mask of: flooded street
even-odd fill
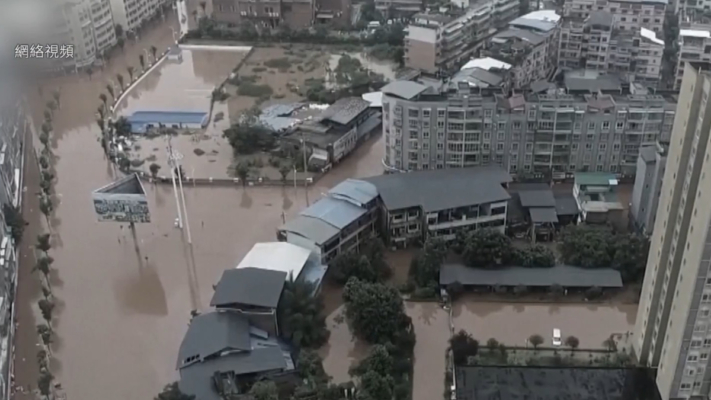
[[[43,88],[47,97],[54,86],[62,89],[61,109],[56,113],[54,141],[57,205],[52,221],[55,243],[51,251],[58,274],[54,292],[59,302],[53,325],[55,332],[53,372],[71,400],[102,398],[108,400],[143,399],[153,398],[163,385],[178,378],[173,364],[192,309],[206,309],[212,294],[212,288],[225,268],[233,268],[255,242],[275,240],[276,229],[282,222],[282,209],[288,219],[307,206],[304,189],[283,188],[185,187],[194,251],[189,251],[182,233],[173,227],[176,210],[171,186],[146,186],[153,223],[138,226],[139,256],[126,227],[96,221],[90,195],[91,191],[115,179],[97,140],[99,133],[94,116],[107,82],[120,73],[126,75],[126,65],[138,66],[138,55],[147,47],[166,48],[172,41],[169,24],[143,33],[141,43],[127,43],[123,57],[117,54],[103,73],[62,78]],[[38,313],[35,304],[39,296],[36,277],[29,274],[34,262],[23,253],[18,301],[17,384],[35,387],[37,378],[35,318]],[[363,146],[310,191],[309,197],[312,202],[329,186],[347,177],[381,174],[382,147],[377,137]],[[28,194],[25,207],[36,209],[37,179],[27,167]],[[35,214],[25,214],[30,223],[22,250],[34,244],[40,218]],[[36,99],[35,120],[39,121],[45,100]],[[141,99],[141,87],[128,104]],[[191,150],[178,148],[183,154]],[[177,28],[177,20],[170,23]]]
[[[413,400],[430,400],[443,398],[444,390],[445,354],[449,346],[448,342],[450,335],[449,326],[449,318],[446,311],[437,303],[429,302],[405,302],[406,312],[412,319],[416,336],[416,342],[414,353]]]

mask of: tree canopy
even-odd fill
[[[342,254],[335,258],[331,266],[331,275],[335,282],[339,284],[344,284],[352,277],[369,282],[378,282],[387,279],[391,274],[391,270],[385,259],[385,247],[381,240],[374,237],[372,237],[361,242],[359,252],[350,252]]]
[[[186,394],[181,391],[178,386],[178,382],[173,382],[173,383],[166,385],[161,393],[159,393],[153,400],[196,400],[195,396]]]
[[[279,400],[279,394],[278,389],[276,385],[273,381],[269,380],[262,380],[255,383],[250,389],[249,394],[256,400]]]
[[[480,344],[470,334],[463,330],[461,330],[450,339],[450,346],[455,364],[466,364],[469,357],[477,356]]]
[[[469,232],[464,238],[462,257],[465,263],[469,266],[483,268],[491,268],[502,265],[506,265],[510,258],[512,246],[510,239],[498,231],[493,229],[478,229]]]
[[[328,340],[329,334],[323,313],[323,299],[319,296],[313,296],[314,285],[308,282],[291,280],[285,284],[277,310],[277,314],[282,336],[288,339],[297,347],[319,347]]]
[[[392,342],[395,337],[402,332],[403,327],[411,328],[411,320],[404,312],[403,302],[398,291],[391,286],[379,283],[373,283],[362,281],[356,278],[351,278],[346,285],[343,294],[346,307],[346,313],[354,333],[371,343],[383,343]]]
[[[437,288],[439,281],[439,274],[440,268],[447,255],[447,248],[445,243],[438,239],[430,239],[425,242],[423,249],[413,259],[410,266],[409,275],[416,285],[421,288],[428,287],[432,287]]]

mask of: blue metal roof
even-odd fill
[[[366,204],[376,198],[378,194],[377,188],[372,183],[360,180],[352,179],[347,179],[329,190],[329,194],[339,197],[343,197],[361,204]]]
[[[343,200],[339,200],[329,197],[324,197],[299,214],[301,215],[319,219],[341,230],[367,212],[366,210]]]
[[[207,112],[173,111],[138,111],[127,117],[128,123],[152,123],[157,124],[159,123],[168,125],[175,124],[205,124],[208,116]]]

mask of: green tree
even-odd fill
[[[374,345],[370,350],[368,356],[350,370],[350,375],[355,376],[362,376],[371,371],[381,375],[393,375],[394,362],[393,358],[385,345]]]
[[[315,286],[311,283],[303,281],[296,281],[292,279],[285,284],[277,310],[277,316],[282,337],[289,339],[296,347],[315,348],[321,346],[328,340],[329,334],[323,313],[323,299],[319,296],[314,296]]]
[[[49,369],[48,368],[48,354],[46,350],[44,349],[39,349],[36,356],[40,371]]]
[[[41,143],[45,149],[49,149],[50,141],[49,135],[46,133],[42,132],[41,134],[40,132],[39,138]]]
[[[281,180],[284,185],[286,184],[286,182],[288,175],[291,171],[291,167],[290,169],[287,165],[281,165],[279,168],[279,172],[281,176]]]
[[[649,240],[639,235],[629,234],[623,235],[617,235],[611,245],[611,250],[614,254],[612,260],[612,267],[620,272],[624,283],[628,283],[642,281],[646,267],[649,250]]]
[[[50,111],[46,109],[45,109],[43,113],[45,122],[47,123],[51,123],[52,119],[52,116]]]
[[[61,101],[60,103],[61,94],[59,89],[55,89],[52,94],[54,102],[57,104],[57,108],[60,109],[61,109]]]
[[[278,389],[276,385],[273,381],[269,380],[256,381],[248,393],[256,400],[279,400],[279,396]]]
[[[353,331],[356,335],[371,343],[385,343],[392,340],[394,336],[403,330],[405,326],[411,325],[411,320],[405,315],[403,303],[399,293],[394,287],[380,283],[373,283],[362,281],[356,278],[351,278],[347,283],[343,292],[346,309],[346,313]]]
[[[113,100],[115,100],[115,93],[114,88],[112,84],[107,84],[106,87],[107,91]]]
[[[179,387],[177,381],[166,385],[161,392],[153,400],[196,400],[196,397],[193,395],[189,395],[182,392]]]
[[[149,169],[152,177],[154,181],[156,181],[158,172],[161,168],[161,166],[156,163],[152,163],[151,165],[150,163]]]
[[[360,389],[358,399],[381,400],[381,399],[388,400],[393,398],[393,394],[394,382],[392,376],[388,375],[381,375],[374,371],[368,371],[360,377]],[[365,393],[366,397],[360,397]]]
[[[45,234],[41,234],[37,236],[37,241],[35,247],[46,254],[51,248],[50,239],[50,234],[46,233]]]
[[[223,131],[223,136],[227,139],[235,154],[240,155],[245,155],[252,154],[259,151],[269,151],[275,146],[276,141],[271,131],[263,126],[258,124],[255,117],[246,116],[238,123]]]
[[[121,89],[122,91],[124,88],[124,78],[122,74],[118,73],[116,76],[117,82],[118,82]]]
[[[606,268],[611,266],[613,253],[610,247],[612,241],[616,239],[616,235],[608,228],[585,225],[570,225],[562,229],[559,238],[559,251],[563,262],[567,264],[587,268]]]
[[[48,108],[52,114],[53,115],[57,108],[57,104],[52,100],[51,100],[46,103],[47,110]]]
[[[9,203],[4,203],[2,208],[4,220],[11,231],[11,235],[16,245],[20,243],[23,235],[26,223],[19,208],[13,206]]]
[[[521,260],[517,260],[519,265],[530,268],[549,268],[555,266],[555,253],[547,247],[539,244],[535,244],[526,249],[521,249],[516,252],[516,256]]]
[[[41,197],[39,205],[40,210],[45,217],[46,219],[47,225],[50,226],[50,222],[49,218],[54,208],[51,198],[46,194]]]
[[[41,134],[44,134],[49,138],[51,134],[52,126],[47,122],[41,124]]]
[[[50,327],[48,325],[44,324],[39,324],[41,325],[37,325],[36,330],[37,328],[37,333],[40,337],[45,347],[49,348],[49,347],[52,342],[52,331]]]
[[[464,261],[468,266],[482,268],[489,268],[508,263],[510,257],[512,253],[512,247],[510,239],[497,230],[491,229],[479,229],[470,232],[466,238],[462,257]]]
[[[322,360],[317,351],[308,348],[300,350],[297,362],[297,370],[299,377],[306,381],[306,385],[312,388],[327,383],[330,378],[326,373],[322,364]]]
[[[103,106],[105,110],[108,110],[107,102],[108,100],[106,94],[102,93],[99,96],[99,97],[102,102]]]
[[[479,344],[470,334],[463,330],[460,330],[459,332],[450,338],[449,342],[452,353],[454,363],[458,365],[463,365],[467,364],[469,357],[473,357],[478,354]]]
[[[51,322],[55,305],[51,300],[41,299],[37,302],[44,320],[49,324],[51,324]]]
[[[127,68],[127,72],[129,76],[129,81],[132,82],[133,82],[133,75],[135,70],[133,66],[128,66]]]
[[[141,67],[141,70],[144,71],[145,69],[146,61],[145,63],[145,58],[143,54],[140,54],[139,57],[139,63]]]
[[[423,248],[412,260],[409,271],[409,275],[418,287],[422,288],[429,287],[437,287],[439,282],[439,273],[441,266],[447,255],[447,249],[445,243],[438,239],[428,239]]]
[[[151,46],[150,49],[151,55],[152,53],[153,61],[156,62],[157,60],[157,54],[158,50],[156,46]]]
[[[339,285],[344,285],[351,277],[355,277],[363,281],[372,282],[377,282],[381,280],[382,274],[373,267],[367,257],[367,256],[351,251],[352,252],[342,253],[333,260],[330,267],[332,279]]]
[[[121,116],[117,120],[113,122],[113,128],[116,135],[120,137],[125,136],[129,136],[131,133],[131,125],[126,117]]]
[[[123,29],[123,26],[119,24],[114,25],[115,33],[116,38],[123,38],[125,33]]]
[[[565,345],[571,348],[571,351],[574,350],[578,348],[580,343],[578,338],[574,336],[568,336],[565,341]]]
[[[105,120],[101,118],[97,118],[96,122],[99,127],[101,132],[103,133],[105,130]]]
[[[47,277],[50,273],[52,264],[54,261],[54,259],[46,254],[39,257],[34,267],[33,268],[33,272],[38,271]]]
[[[487,348],[492,352],[499,348],[500,344],[495,338],[489,338],[487,342]]]
[[[244,187],[246,186],[248,178],[250,173],[250,169],[249,167],[246,163],[240,162],[236,165],[235,172],[236,174],[243,186]]]
[[[529,335],[528,342],[536,349],[545,342],[542,336],[537,334],[534,334],[530,336]]]
[[[49,195],[51,192],[52,186],[52,182],[47,180],[40,180],[40,184],[39,185],[42,191],[43,195]]]
[[[49,371],[45,370],[45,371],[40,372],[40,375],[38,379],[38,389],[40,393],[45,399],[49,399],[52,391],[52,384],[54,377]]]

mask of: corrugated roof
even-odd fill
[[[576,201],[572,193],[567,193],[563,194],[555,194],[556,208],[556,212],[558,216],[575,216],[580,212]]]
[[[385,94],[400,97],[408,100],[413,98],[425,91],[427,88],[427,86],[414,82],[410,81],[395,81],[389,83],[382,88],[381,87],[381,92]]]
[[[305,264],[310,256],[310,251],[294,244],[283,242],[256,243],[236,267],[238,269],[251,267],[275,271],[284,272],[288,275],[284,278],[288,280],[292,277],[294,279],[298,278]]]
[[[511,198],[501,184],[512,181],[510,175],[503,169],[496,167],[476,167],[470,168],[446,169],[382,175],[363,179],[376,185],[385,206],[390,210],[394,210],[419,206],[427,212],[436,211],[471,205],[488,203],[507,200]]]
[[[679,35],[683,37],[692,37],[707,38],[711,38],[711,32],[706,30],[698,30],[682,29],[679,31]]]
[[[664,46],[663,45],[665,44],[663,40],[658,38],[657,37],[655,32],[651,30],[641,27],[640,32],[641,36],[651,41],[656,44]]]
[[[187,123],[194,124],[203,124],[207,118],[208,114],[204,112],[174,111],[138,111],[126,118],[129,123],[159,123],[168,125],[173,124]]]
[[[522,207],[555,207],[555,200],[552,191],[549,189],[544,189],[542,190],[519,190],[519,194]]]
[[[212,298],[210,304],[212,306],[226,306],[232,304],[242,304],[270,308],[276,308],[286,279],[288,276],[287,272],[250,267],[243,267],[233,269],[225,270],[220,280],[217,284]]]
[[[299,215],[282,226],[279,230],[294,233],[311,240],[317,245],[321,245],[340,233],[340,230],[333,226],[317,218]]]
[[[464,70],[474,68],[480,68],[488,71],[492,69],[500,69],[507,70],[511,68],[511,64],[506,63],[495,59],[490,57],[481,58],[473,59],[466,63],[460,70]]]
[[[242,353],[234,353],[192,365],[180,370],[180,376],[179,387],[182,392],[190,395],[194,395],[197,400],[223,400],[222,396],[217,393],[213,381],[215,374],[224,373],[233,373],[237,376],[287,370],[288,366],[286,356],[280,347],[265,347]]]
[[[233,312],[220,312],[216,311],[196,316],[192,319],[179,349],[176,368],[180,369],[189,365],[185,363],[188,358],[198,357],[195,361],[200,361],[208,357],[216,355],[225,350],[236,350],[247,351],[251,349],[248,321],[242,316]]]
[[[603,288],[617,288],[622,287],[622,280],[619,272],[611,268],[589,269],[564,265],[558,265],[551,268],[540,268],[508,267],[493,269],[472,268],[461,264],[444,264],[440,270],[440,285],[446,285],[456,282],[466,285],[491,286],[501,285],[506,286],[515,286],[522,285],[534,287],[545,287],[557,284],[566,287],[590,287],[597,286]]]
[[[342,125],[345,125],[349,123],[355,118],[370,107],[370,103],[358,97],[350,97],[344,98],[338,100],[321,113],[320,118],[332,121]]]
[[[328,191],[330,194],[336,197],[342,197],[360,204],[366,204],[370,202],[378,196],[378,192],[376,187],[372,183],[361,180],[351,179],[346,179]]]
[[[602,172],[579,172],[574,174],[575,184],[580,185],[607,186],[613,186],[618,184],[617,179],[615,174],[608,173]]]
[[[531,222],[536,223],[558,223],[558,220],[555,207],[533,207],[528,209]]]
[[[335,199],[331,197],[324,197],[313,204],[308,208],[301,212],[300,215],[319,219],[338,229],[343,229],[366,213],[365,209],[352,204],[346,201]]]

